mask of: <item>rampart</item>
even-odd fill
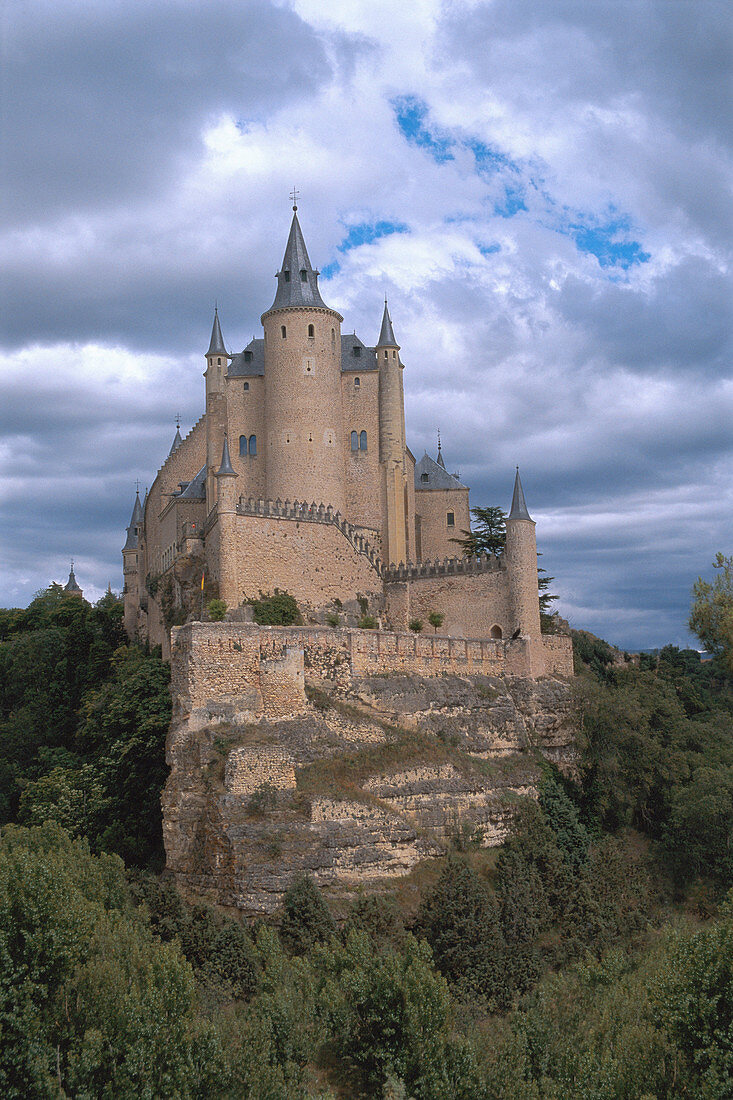
[[[173,629],[171,637],[172,691],[174,703],[173,725],[198,727],[218,721],[251,721],[263,717],[276,718],[303,712],[306,708],[305,678],[349,686],[354,676],[369,674],[411,673],[428,677],[444,674],[528,677],[536,666],[536,644],[523,637],[511,640],[473,639],[406,633],[312,627],[269,627],[227,622],[223,623],[191,623]],[[542,638],[545,674],[572,676],[572,648],[568,636]]]

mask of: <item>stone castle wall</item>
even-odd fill
[[[526,677],[533,661],[533,643],[523,637],[515,640],[465,639],[444,636],[312,627],[259,627],[253,624],[227,623],[190,623],[171,631],[172,694],[174,701],[173,725],[203,725],[215,720],[251,720],[264,716],[277,718],[305,711],[304,668],[311,679],[347,686],[354,676],[405,673],[431,677],[446,674]],[[568,636],[545,637],[549,674],[572,676],[572,647]]]

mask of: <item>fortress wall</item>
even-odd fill
[[[345,518],[353,524],[381,531],[383,524],[380,496],[378,396],[379,372],[372,370],[362,374],[347,372],[342,372],[341,383],[343,411],[343,427],[342,444],[344,451],[346,486]],[[351,430],[359,432],[367,431],[367,450],[351,452]],[[355,378],[359,378],[360,385],[355,387]]]
[[[398,673],[437,676],[444,674],[527,677],[542,641],[521,638],[514,641],[453,638],[444,636],[310,627],[260,627],[251,624],[223,623],[190,623],[172,630],[171,667],[171,689],[174,701],[173,728],[186,724],[201,725],[216,721],[283,717],[305,711],[304,669],[310,681],[349,684],[353,676]],[[572,675],[570,638],[559,636],[548,639],[553,674]]]
[[[462,553],[461,548],[451,539],[463,537],[463,530],[470,530],[469,493],[468,489],[418,489],[415,495],[415,508],[421,519],[421,560],[434,560],[458,556]],[[447,527],[447,514],[453,511],[455,522],[453,527]]]
[[[266,488],[266,446],[264,376],[238,377],[229,378],[226,384],[229,448],[233,467],[239,476],[236,482],[236,496],[265,497]],[[241,435],[256,436],[258,454],[240,456],[239,443]],[[249,384],[249,390],[244,390],[244,383]]]
[[[357,594],[382,600],[382,581],[365,556],[356,552],[341,532],[333,525],[265,517],[235,515],[232,519],[233,535],[222,541],[220,577],[236,577],[230,589],[219,593],[230,607],[236,607],[247,597],[257,597],[261,589],[272,592],[277,588],[291,593],[300,605],[319,606],[338,598],[343,601],[351,600]]]
[[[505,640],[510,636],[511,612],[509,597],[509,579],[506,571],[497,570],[489,572],[418,577],[403,581],[385,583],[388,619],[395,630],[407,630],[412,619],[422,619],[425,631],[431,631],[427,618],[432,611],[444,614],[444,621],[440,630],[455,637],[490,638],[492,625],[500,626]]]
[[[571,638],[567,635],[543,635],[542,640],[544,653],[545,675],[574,676],[572,643]]]

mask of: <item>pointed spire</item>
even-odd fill
[[[75,594],[81,594],[82,591],[76,580],[74,572],[74,562],[72,557],[71,562],[71,567],[68,581],[65,586],[64,591]]]
[[[206,353],[207,356],[227,356],[227,354],[222,335],[218,314],[218,309],[216,306],[209,349]]]
[[[317,306],[328,308],[321,298],[317,280],[319,273],[312,268],[297,214],[297,208],[294,204],[292,222],[281,268],[277,275],[278,284],[276,294],[271,309],[304,306]]]
[[[123,550],[136,549],[138,545],[138,540],[139,530],[143,522],[143,509],[140,501],[139,492],[137,488],[135,502],[132,513],[130,523],[127,528],[127,538]]]
[[[386,296],[385,298],[384,309],[379,339],[376,346],[378,347],[391,347],[398,348],[399,346],[396,341],[390,316]]]
[[[438,450],[436,462],[440,465],[445,470],[445,465],[442,454],[441,447],[441,442],[440,431],[438,429]]]
[[[225,434],[224,439],[221,463],[220,467],[215,474],[216,477],[236,477],[237,475],[232,466],[229,452],[227,435]]]
[[[177,428],[175,436],[169,452],[169,456],[173,454],[181,445],[183,441],[180,433],[180,429],[177,424]]]
[[[528,512],[519,473],[519,468],[517,465],[513,495],[510,512],[507,518],[511,519],[532,520]]]

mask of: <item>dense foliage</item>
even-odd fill
[[[277,923],[246,925],[183,899],[169,879],[151,872],[160,849],[160,792],[165,777],[164,740],[169,719],[168,668],[159,658],[123,641],[120,603],[109,595],[94,608],[53,586],[25,611],[0,612],[0,798],[5,826],[0,843],[0,1094],[11,1097],[212,1097],[276,1100],[353,1097],[429,1100],[540,1100],[578,1096],[617,1100],[725,1100],[733,1077],[733,892],[733,717],[731,685],[725,663],[672,647],[630,661],[590,634],[576,634],[576,707],[582,742],[575,782],[546,764],[537,802],[524,801],[498,854],[469,846],[412,883],[401,899],[360,893],[336,922],[322,891],[305,875],[289,887]]]

